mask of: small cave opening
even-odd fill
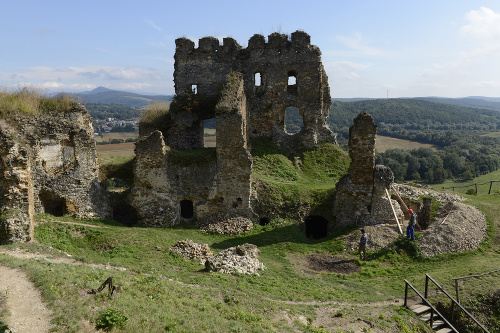
[[[190,200],[182,200],[180,203],[181,213],[181,217],[184,218],[190,219],[191,218],[194,216],[194,211],[193,202]]]
[[[319,239],[327,237],[328,225],[328,220],[321,216],[317,215],[309,215],[305,220],[305,229],[306,237],[314,239]]]
[[[268,224],[269,224],[269,219],[265,217],[263,217],[259,219],[259,225],[264,226]]]
[[[39,196],[41,202],[44,209],[44,212],[52,215],[58,217],[64,216],[66,212],[66,200],[52,193],[46,192],[42,192]]]
[[[138,217],[136,209],[130,205],[126,203],[122,203],[113,207],[113,219],[118,222],[128,227],[131,227],[138,223]]]

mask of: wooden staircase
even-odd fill
[[[414,313],[423,321],[427,322],[437,333],[459,333],[457,329],[432,305],[428,299],[428,288],[429,282],[431,282],[452,301],[452,315],[454,307],[456,307],[464,314],[474,321],[479,330],[478,331],[488,333],[490,332],[480,323],[450,295],[434,280],[426,273],[425,291],[424,296],[413,286],[405,279],[405,291],[404,306],[411,310]],[[411,288],[416,294],[415,298],[420,299],[419,303],[409,304],[408,292]]]
[[[454,330],[447,326],[446,322],[440,318],[440,316],[436,314],[433,314],[431,307],[426,305],[423,303],[418,303],[407,307],[414,313],[423,321],[429,323],[433,330],[434,330],[438,333],[453,333]],[[430,322],[432,318],[432,323]]]

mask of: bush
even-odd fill
[[[96,329],[102,329],[108,331],[116,327],[122,327],[129,318],[121,311],[111,308],[105,311],[101,311],[96,321]]]

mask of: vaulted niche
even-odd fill
[[[288,77],[287,92],[290,94],[297,94],[298,90],[297,85],[297,72],[295,71],[289,71],[288,73]]]
[[[66,208],[66,204],[65,199],[58,196],[53,193],[45,192],[40,192],[39,197],[44,209],[44,212],[58,217],[65,215],[67,213]]]
[[[192,84],[191,87],[191,91],[195,94],[199,93],[198,92],[198,85],[196,84]]]
[[[210,147],[216,147],[216,121],[215,117],[210,119],[204,120],[203,124],[204,128],[204,146],[205,148]]]
[[[305,229],[306,237],[314,239],[319,239],[323,238],[327,236],[328,224],[328,220],[327,220],[321,216],[315,215],[309,215],[305,220]]]
[[[300,132],[304,125],[303,121],[303,117],[301,116],[298,108],[296,107],[287,107],[285,110],[285,131],[289,134],[295,134],[299,132]]]
[[[182,200],[180,203],[181,213],[181,217],[184,218],[189,219],[193,217],[194,215],[194,211],[193,202],[190,200]]]

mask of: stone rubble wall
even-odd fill
[[[271,137],[278,143],[288,146],[298,145],[299,149],[304,147],[310,149],[322,142],[336,142],[336,137],[327,124],[327,119],[331,105],[331,99],[327,76],[321,61],[321,53],[318,47],[310,44],[310,36],[301,30],[291,34],[291,39],[286,35],[275,33],[269,35],[267,43],[263,35],[254,35],[249,41],[247,48],[242,48],[233,38],[224,38],[223,44],[219,46],[219,40],[213,37],[206,37],[199,40],[199,45],[196,49],[194,42],[186,38],[176,39],[175,67],[174,71],[175,93],[181,95],[195,85],[198,94],[205,96],[215,96],[219,94],[221,85],[231,71],[243,73],[244,89],[248,105],[248,128],[250,137]],[[291,106],[297,107],[303,119],[304,126],[301,132],[290,136],[285,129],[285,109]],[[189,138],[196,137],[196,131],[203,131],[200,120],[203,116],[185,113],[176,117],[184,117],[184,122],[193,124],[185,127],[184,133],[178,132],[177,136],[186,138],[177,142],[184,142]],[[261,79],[261,85],[256,84],[256,73]],[[186,149],[199,148],[200,143],[193,142],[194,146]],[[296,84],[289,84],[289,77],[295,78]],[[214,117],[208,113],[204,117]]]
[[[223,95],[215,109],[217,116],[218,144],[216,150],[199,151],[191,154],[173,149],[166,145],[162,132],[156,131],[138,141],[136,145],[136,161],[134,169],[134,183],[129,200],[136,209],[140,220],[148,226],[166,227],[178,224],[183,219],[182,214],[181,201],[188,200],[193,204],[193,219],[216,214],[234,214],[247,218],[253,218],[253,213],[250,207],[252,159],[247,146],[246,119],[246,102],[241,74],[233,73],[227,79]]]
[[[354,120],[354,124],[349,131],[349,154],[351,161],[347,175],[340,179],[336,186],[336,190],[332,212],[336,222],[331,225],[329,231],[338,226],[356,225],[362,226],[386,223],[396,223],[393,211],[393,207],[400,222],[405,218],[398,202],[387,197],[386,189],[389,189],[394,180],[393,172],[388,167],[380,165],[375,166],[375,139],[377,126],[370,115],[362,111]]]
[[[2,210],[16,210],[14,222],[3,222],[2,228],[16,229],[17,236],[9,235],[10,231],[0,239],[7,242],[32,240],[33,216],[34,212],[47,212],[56,215],[72,215],[78,218],[103,218],[111,216],[111,209],[107,202],[106,196],[98,181],[98,167],[93,128],[91,118],[83,106],[79,105],[70,111],[46,113],[38,116],[22,114],[16,115],[2,125],[2,148],[0,152],[3,173],[0,179],[3,189],[0,200]]]

